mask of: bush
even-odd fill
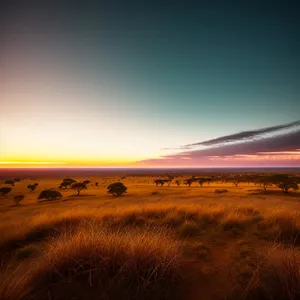
[[[126,193],[127,188],[124,184],[120,182],[118,182],[110,184],[107,188],[108,189],[108,193],[109,193],[115,196],[119,196],[123,194],[124,193]]]
[[[56,199],[60,199],[62,198],[62,194],[58,191],[57,191],[54,189],[47,189],[49,190],[45,190],[41,192],[38,198],[39,200],[42,199],[52,200]]]
[[[71,178],[66,178],[62,180],[64,181],[62,182],[70,182],[71,184],[77,182],[77,181]]]
[[[198,235],[200,230],[198,224],[193,221],[185,221],[181,226],[179,230],[179,235],[182,237],[194,236]]]
[[[7,180],[6,179],[5,184],[8,184],[14,186],[14,184],[15,182],[11,180]]]
[[[27,187],[30,191],[34,191],[35,190],[37,186],[34,184],[31,185],[30,183]]]
[[[225,193],[229,191],[226,189],[217,189],[216,188],[215,193]]]
[[[71,182],[67,181],[63,181],[62,183],[61,181],[59,188],[62,188],[60,189],[65,188],[70,188],[72,184]]]
[[[24,195],[18,195],[14,197],[14,202],[15,200],[16,205],[19,205],[22,200],[24,199]]]
[[[2,187],[4,188],[0,188],[0,194],[1,196],[6,195],[11,192],[12,188],[6,187]]]

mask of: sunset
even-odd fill
[[[300,1],[246,0],[150,1],[146,0],[52,1],[4,1],[1,7],[0,62],[0,300],[300,300],[300,17]]]
[[[168,7],[135,3],[117,6],[100,4],[95,5],[73,4],[71,8],[62,4],[56,6],[50,3],[31,6],[24,3],[18,6],[8,5],[5,19],[6,23],[1,57],[2,79],[0,83],[1,99],[0,167],[48,165],[50,163],[56,166],[138,166],[142,160],[151,166],[171,165],[162,157],[181,156],[180,146],[209,140],[242,132],[278,126],[278,132],[282,124],[294,124],[294,142],[278,143],[266,151],[297,151],[300,147],[300,130],[299,85],[300,69],[298,29],[295,12],[290,5],[269,8],[267,4],[258,9],[255,5],[223,5],[216,7],[212,4],[188,5],[182,14],[181,6]],[[253,150],[251,154],[258,155],[257,160],[227,159],[225,165],[222,156],[219,161],[191,156],[189,161],[173,161],[172,166],[255,166],[260,164],[260,155]],[[266,166],[300,166],[300,161],[293,156],[263,156]],[[277,133],[275,128],[268,136]],[[232,154],[250,154],[239,152]]]

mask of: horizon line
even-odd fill
[[[46,167],[48,166],[42,167],[29,166],[19,167],[10,167],[6,166],[4,167],[0,166],[0,169],[37,169],[35,170],[42,169],[50,169],[48,170],[57,169],[232,169],[245,168],[250,169],[257,168],[255,169],[278,168],[283,168],[300,169],[300,166],[219,166],[203,167],[199,166],[195,167],[187,166],[152,166],[154,167],[149,166],[145,167],[137,166],[99,166],[95,167],[87,166],[81,167],[83,166],[65,167]]]

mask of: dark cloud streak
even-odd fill
[[[254,130],[241,132],[234,134],[229,135],[206,141],[202,142],[185,145],[183,146],[185,147],[198,146],[213,146],[219,144],[227,143],[232,142],[237,142],[244,141],[249,139],[253,139],[259,137],[264,134],[271,133],[276,133],[277,131],[294,128],[295,127],[300,126],[300,121],[296,121],[291,123],[280,125]]]
[[[216,164],[218,165],[223,163],[219,161],[213,163],[210,158],[219,158],[234,157],[240,155],[257,155],[258,159],[260,157],[267,161],[259,161],[265,166],[274,162],[268,162],[268,155],[264,155],[263,153],[272,153],[274,156],[276,153],[300,151],[300,121],[292,123],[260,129],[261,130],[250,131],[234,134],[229,136],[221,137],[217,139],[205,142],[206,144],[212,146],[207,148],[180,152],[175,154],[165,155],[158,159],[150,159],[141,161],[140,163],[160,164],[168,164],[181,165],[186,163],[190,165],[202,164],[207,165]],[[299,166],[300,162],[300,159],[288,160],[284,159],[279,163],[294,166]],[[267,133],[275,133],[273,136],[263,137],[261,135]],[[279,132],[284,129],[294,129],[289,131],[282,133]],[[229,144],[229,141],[234,141],[238,142],[234,144]],[[236,162],[232,161],[228,164],[235,164]],[[197,145],[202,144],[204,143],[198,143]]]

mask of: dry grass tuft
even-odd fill
[[[244,214],[237,211],[232,211],[223,217],[223,218],[221,222],[222,225],[225,230],[234,230],[236,229],[241,230],[245,230],[246,226],[252,222],[252,217]]]
[[[199,235],[200,231],[198,224],[193,221],[188,221],[188,220],[184,222],[179,229],[179,233],[180,237],[184,237],[183,238],[191,236],[195,236]]]
[[[178,294],[178,287],[181,282],[182,267],[180,242],[174,240],[168,231],[150,227],[142,229],[125,229],[115,230],[93,223],[79,225],[77,232],[66,231],[59,236],[55,236],[47,242],[42,254],[38,261],[39,267],[30,274],[29,286],[32,291],[24,299],[31,299],[30,296],[39,299],[54,299],[59,296],[66,300],[75,297],[82,299],[120,299],[121,294],[123,299],[175,299]],[[8,288],[4,287],[0,293],[0,299],[13,299],[1,297],[4,290],[7,294]],[[13,292],[18,296],[18,288],[16,287]],[[22,288],[20,294],[24,293]]]
[[[300,299],[300,253],[299,249],[291,247],[276,246],[272,246],[264,257],[262,263],[258,268],[256,273],[249,283],[243,294],[243,299],[272,300],[272,299],[281,300],[295,300]]]
[[[300,213],[293,213],[283,210],[273,211],[275,212],[270,213],[266,216],[261,224],[259,224],[259,229],[262,229],[262,236],[269,240],[274,240],[281,243],[300,245]]]
[[[16,267],[7,266],[1,268],[0,279],[0,300],[24,300],[28,296],[31,291],[29,285],[30,280],[30,276],[29,272],[18,272],[23,267],[21,263]]]

